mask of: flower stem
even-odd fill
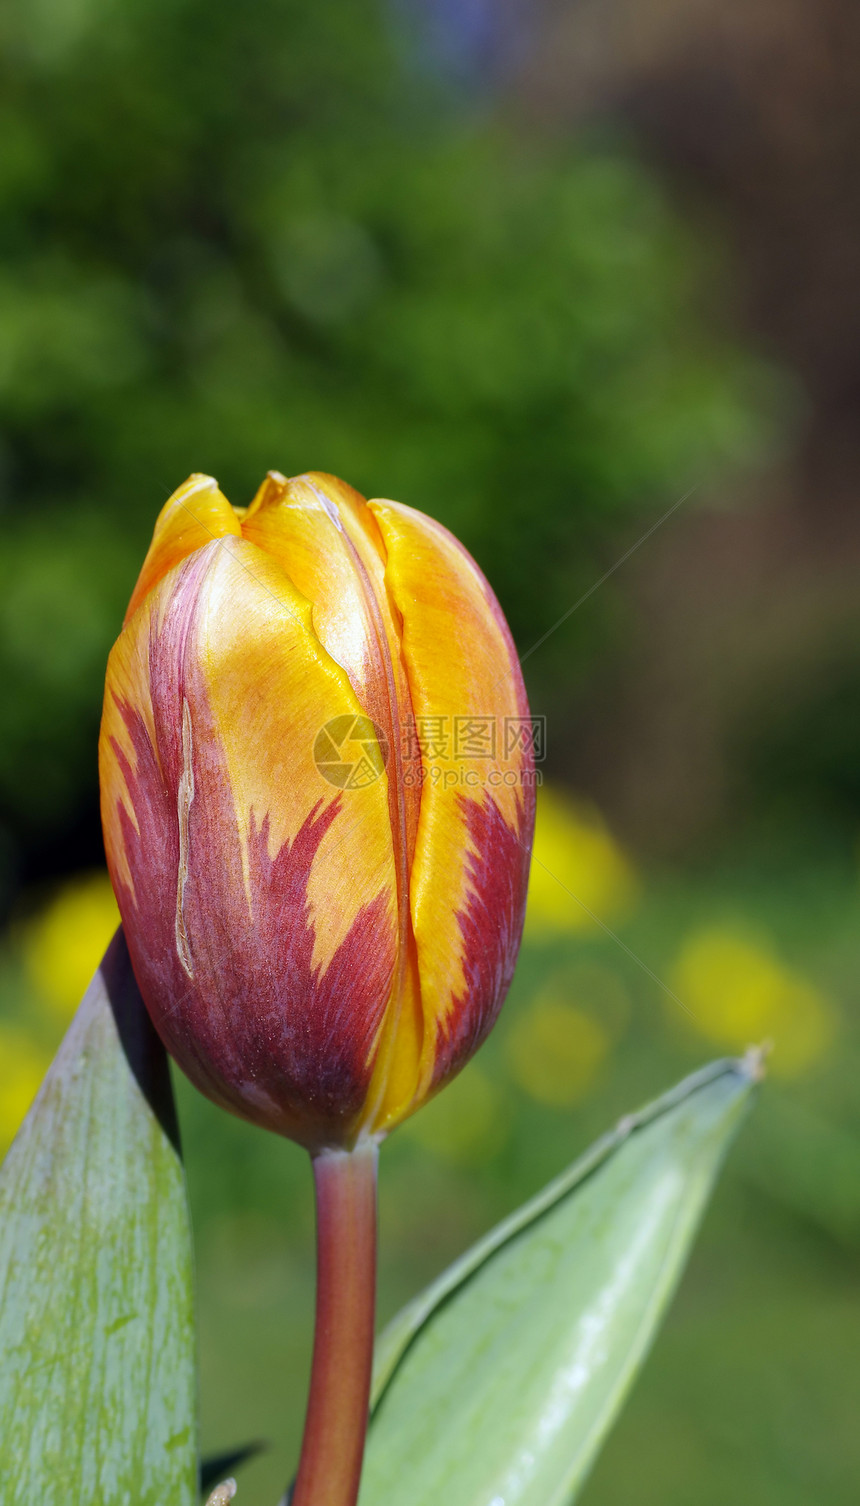
[[[368,1417],[374,1326],[376,1270],[376,1177],[378,1153],[376,1144],[364,1144],[351,1152],[326,1151],[313,1158],[317,1213],[317,1282],[314,1350],[304,1435],[292,1506],[354,1506],[358,1495]]]

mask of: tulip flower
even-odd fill
[[[211,478],[193,475],[165,504],[108,666],[100,749],[103,824],[109,866],[140,991],[165,1045],[197,1087],[223,1108],[302,1143],[313,1155],[319,1211],[318,1330],[341,1331],[341,1350],[318,1342],[295,1506],[338,1506],[355,1498],[365,1423],[372,1306],[375,1153],[380,1140],[455,1075],[488,1035],[510,983],[522,928],[535,805],[529,714],[516,653],[498,603],[476,564],[447,530],[419,512],[390,501],[369,501],[329,475],[311,474],[290,480],[271,472],[247,511],[232,508]]]

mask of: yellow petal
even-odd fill
[[[125,616],[127,623],[145,597],[172,567],[214,539],[240,535],[240,524],[236,514],[212,477],[195,473],[173,493],[163,508],[156,522],[153,537]]]

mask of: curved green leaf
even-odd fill
[[[760,1056],[752,1052],[745,1060],[718,1062],[698,1073],[640,1113],[628,1118],[539,1196],[488,1236],[395,1319],[377,1346],[373,1407],[360,1506],[440,1506],[563,1506],[574,1498],[643,1358],[679,1276],[718,1168],[761,1072]]]
[[[197,1496],[196,1410],[190,1229],[166,1057],[145,1013],[119,930],[89,988],[41,1089],[0,1171],[0,1498],[5,1506],[59,1506],[74,1502],[105,1506],[193,1506]]]

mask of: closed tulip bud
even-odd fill
[[[211,478],[195,475],[167,501],[108,665],[100,750],[103,825],[109,866],[139,987],[164,1044],[194,1083],[214,1101],[315,1151],[382,1137],[452,1077],[486,1038],[508,989],[521,936],[534,810],[531,725],[517,657],[498,602],[472,558],[444,527],[406,505],[365,499],[333,477],[313,473],[290,481],[273,472],[246,511],[232,508]]]

